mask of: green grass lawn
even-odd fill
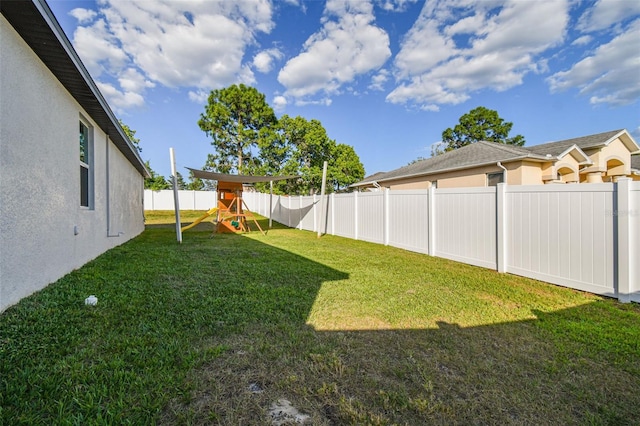
[[[264,236],[257,232],[241,235],[212,235],[212,223],[205,222],[185,233],[182,245],[176,244],[172,212],[147,213],[148,230],[134,240],[114,249],[4,312],[0,317],[0,424],[215,424],[256,425],[269,424],[268,409],[276,400],[287,399],[315,425],[360,424],[575,424],[614,425],[637,424],[640,401],[640,307],[531,280],[379,245],[283,228],[279,225]],[[92,293],[99,297],[97,306],[84,306],[84,299]],[[182,212],[183,222],[194,220],[202,212]]]

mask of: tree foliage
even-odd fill
[[[324,160],[328,162],[327,181],[328,192],[340,191],[364,177],[364,169],[359,158],[352,147],[344,144],[339,144],[329,138],[324,127],[318,120],[308,120],[299,116],[293,118],[285,114],[280,119],[275,127],[264,133],[259,145],[260,151],[258,158],[260,165],[257,169],[261,174],[299,175],[301,178],[274,182],[274,192],[286,194],[310,194],[319,193],[321,189]],[[259,189],[266,189],[266,185],[258,185]]]
[[[151,167],[149,161],[145,161],[145,165],[151,176],[150,178],[146,178],[144,184],[144,188],[154,190],[156,191],[166,189],[171,189],[172,186],[170,182],[165,179],[164,176],[157,174]]]
[[[199,191],[200,190],[205,190],[205,185],[202,179],[198,178],[196,178],[191,170],[189,172],[189,182],[186,186],[186,189],[191,190]]]
[[[300,175],[298,179],[274,182],[274,192],[284,194],[308,194],[319,193],[321,188],[323,162],[328,161],[328,192],[341,191],[364,177],[364,168],[353,148],[330,139],[320,121],[285,115],[277,120],[272,108],[265,102],[265,96],[255,89],[241,84],[218,90],[212,91],[198,123],[201,129],[211,138],[215,153],[209,155],[204,169],[225,173],[234,173],[260,175]],[[259,190],[268,190],[268,184],[255,184]]]
[[[240,84],[217,90],[212,90],[208,98],[208,103],[198,122],[199,127],[210,137],[215,150],[215,154],[209,154],[206,169],[224,173],[236,172],[243,173],[254,165],[252,149],[257,146],[260,133],[277,122],[273,109],[266,102],[264,95],[254,88]]]
[[[163,175],[159,175],[151,168],[149,160],[145,161],[145,166],[149,172],[151,177],[144,180],[144,188],[147,189],[156,190],[171,189],[171,183],[165,179]],[[134,146],[139,152],[143,152],[140,146],[140,139],[135,137],[136,131],[132,129],[126,124],[119,119],[119,123],[127,136]]]
[[[480,106],[474,109],[460,117],[459,122],[454,128],[447,128],[442,134],[442,141],[447,144],[445,151],[450,151],[480,141],[487,141],[522,146],[526,143],[523,135],[517,135],[513,137],[509,137],[509,133],[513,125],[513,122],[506,122],[498,115],[497,111]]]
[[[119,123],[127,136],[134,146],[138,151],[140,153],[142,152],[142,148],[140,146],[140,139],[135,137],[136,131],[131,129],[129,126],[124,123],[119,119]]]
[[[144,188],[157,191],[172,188],[172,183],[171,179],[167,179],[163,176],[156,173],[151,167],[149,161],[145,161],[145,165],[151,176],[150,178],[146,178],[144,182]],[[132,129],[120,119],[119,122],[123,130],[138,152],[142,152],[140,145],[140,139],[135,137],[136,131]],[[193,182],[187,184],[179,172],[177,172],[177,179],[178,189],[189,189]]]

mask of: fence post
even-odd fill
[[[318,219],[317,215],[318,211],[317,206],[316,194],[314,192],[313,196],[313,200],[312,204],[313,208],[313,220],[314,218],[313,225],[313,232],[319,232],[318,229]]]
[[[436,241],[435,228],[436,228],[435,223],[435,201],[436,197],[435,193],[436,189],[432,184],[429,188],[428,193],[427,223],[428,227],[428,242],[427,253],[432,256],[435,256]]]
[[[331,235],[335,235],[335,193],[332,192],[330,198],[331,196],[331,225],[332,223]]]
[[[384,245],[389,245],[389,226],[390,222],[389,213],[389,189],[388,187],[384,189],[383,208],[383,241]]]
[[[354,239],[358,241],[358,192],[354,190]]]
[[[300,195],[298,201],[298,224],[297,228],[300,230],[302,230],[302,202],[303,198],[302,195]]]
[[[631,262],[630,251],[632,250],[631,243],[631,231],[630,227],[631,213],[631,208],[630,199],[631,193],[630,178],[619,178],[614,187],[617,194],[617,204],[614,211],[614,224],[618,224],[614,232],[617,237],[618,245],[617,249],[618,255],[617,264],[618,274],[617,292],[618,300],[622,303],[630,303],[631,277]]]
[[[506,226],[506,183],[498,183],[496,187],[496,256],[497,271],[502,273],[506,272],[507,254],[507,242],[506,235],[507,231]]]

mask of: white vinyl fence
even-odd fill
[[[616,298],[624,302],[640,302],[640,183],[621,178],[617,183],[527,186],[508,186],[500,183],[497,187],[418,190],[413,191],[389,190],[367,193],[333,194],[326,196],[324,204],[319,196],[273,196],[271,216],[274,220],[291,227],[383,244],[532,278],[555,284]],[[243,197],[249,209],[269,218],[269,194],[244,192]]]
[[[215,191],[203,191],[179,190],[179,205],[181,210],[208,210],[217,205],[217,196]],[[144,189],[144,210],[174,210],[174,197],[173,190],[164,190],[156,191]]]
[[[244,192],[243,197],[250,210],[291,227],[383,244],[532,278],[551,283],[629,301],[640,302],[640,183],[621,178],[617,183],[526,186],[508,186],[500,183],[497,187],[418,190],[403,190],[327,195],[323,203],[320,196],[272,196],[268,194]],[[215,191],[178,191],[181,210],[207,210],[217,204]],[[173,191],[144,191],[145,210],[174,210]]]

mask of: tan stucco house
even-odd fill
[[[631,177],[636,180],[640,180],[640,164],[636,164],[639,156],[635,155],[632,164],[632,155],[640,153],[640,147],[626,130],[622,129],[529,147],[520,147],[491,142],[481,141],[441,155],[416,162],[386,173],[376,173],[351,186],[361,190],[380,188],[401,189],[424,189],[433,186],[440,188],[492,186],[502,182],[513,185],[532,185],[562,183],[589,183],[615,181],[619,177]]]
[[[631,176],[634,181],[640,181],[640,154],[636,154],[631,156]]]
[[[64,33],[45,0],[0,1],[0,312],[110,249],[140,234],[144,229],[143,190],[144,178],[150,176],[143,162]]]

